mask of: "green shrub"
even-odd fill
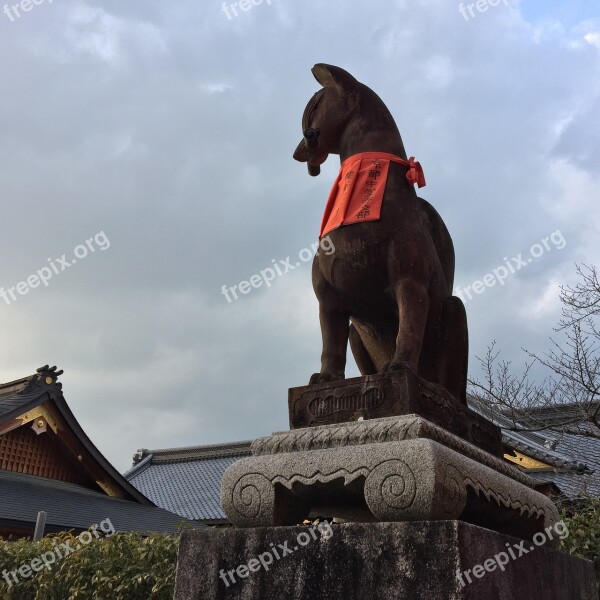
[[[81,544],[78,537],[64,532],[54,536],[49,536],[38,542],[23,541],[11,542],[0,542],[0,572],[10,572],[25,564],[30,566],[32,559],[38,559],[46,552],[51,552],[62,543],[70,543],[72,548],[81,547],[62,559],[57,559],[50,569],[44,568],[27,579],[17,574],[20,583],[10,586],[4,577],[0,574],[0,600],[149,600],[171,600],[173,596],[179,534],[168,535],[154,534],[147,537],[132,533],[119,533],[109,538],[94,539],[87,545]]]
[[[591,498],[568,509],[562,511],[562,518],[568,527],[569,535],[561,542],[561,550],[588,559],[594,563],[598,580],[600,582],[600,498]],[[599,584],[599,598],[600,596],[600,583]]]

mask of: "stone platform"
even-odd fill
[[[556,508],[548,498],[534,489],[536,483],[513,466],[416,415],[407,415],[332,425],[320,426],[278,433],[256,440],[252,445],[253,456],[234,463],[225,471],[221,491],[221,503],[229,521],[238,527],[286,526],[300,523],[309,516],[335,517],[354,522],[461,520],[527,539],[555,523],[559,517]]]
[[[360,418],[371,419],[416,414],[442,427],[478,447],[498,457],[502,457],[502,442],[500,429],[458,401],[444,388],[426,381],[408,370],[400,370],[387,373],[289,389],[288,402],[290,429],[304,428],[313,426],[356,421]]]
[[[313,534],[307,527],[294,527],[187,531],[182,534],[177,571],[175,600],[531,600],[598,600],[593,566],[591,562],[548,549],[545,545],[522,544],[521,540],[457,521],[430,522],[355,524],[331,525],[328,535]],[[516,558],[508,557],[509,548]]]

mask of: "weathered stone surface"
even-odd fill
[[[530,487],[535,487],[537,482],[504,460],[496,457],[467,442],[459,437],[417,415],[402,416],[349,422],[331,425],[317,426],[274,433],[270,436],[256,439],[252,444],[252,455],[258,456],[350,446],[424,438],[435,441]]]
[[[336,423],[355,422],[358,418],[371,419],[394,416],[416,414],[468,441],[478,447],[498,457],[502,457],[502,445],[500,429],[456,400],[443,388],[421,379],[406,369],[381,374],[289,389],[289,416],[291,429]]]
[[[384,600],[598,600],[592,563],[541,546],[509,562],[503,572],[497,568],[478,579],[471,574],[471,584],[463,577],[464,587],[456,575],[476,566],[518,544],[520,540],[457,521],[333,525],[332,536],[313,539],[302,548],[298,543],[298,535],[308,529],[299,527],[184,532],[181,541],[174,600]],[[264,553],[286,545],[292,552],[268,565],[268,571],[256,560]],[[245,577],[234,574],[235,584],[227,577],[227,571],[235,570],[241,565],[252,565],[255,569],[258,562],[258,571],[240,570]]]
[[[419,438],[399,441],[339,446],[322,449],[252,457],[238,461],[227,469],[222,481],[221,502],[229,521],[239,527],[283,526],[298,523],[311,514],[342,518],[352,521],[403,521],[461,519],[508,533],[518,533],[522,537],[528,537],[557,521],[558,514],[554,505],[547,497],[499,472],[430,439]]]

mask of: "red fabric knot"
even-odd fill
[[[417,161],[416,161],[414,156],[408,159],[407,165],[409,168],[406,174],[407,180],[412,184],[417,184],[419,188],[424,187],[426,184],[423,170],[421,164]]]

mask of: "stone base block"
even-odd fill
[[[373,419],[416,414],[460,437],[495,456],[502,457],[503,451],[500,429],[461,403],[442,387],[426,381],[405,369],[392,372],[315,385],[291,388],[288,397],[290,429],[356,421],[360,418]]]
[[[236,462],[227,469],[222,480],[221,503],[229,521],[239,527],[285,526],[300,523],[309,516],[335,517],[355,522],[440,520],[459,519],[509,534],[530,538],[538,531],[554,524],[558,517],[556,507],[547,497],[534,490],[532,481],[513,467],[419,417],[413,415],[296,430],[257,440],[253,445],[253,456]]]
[[[357,524],[334,525],[317,533],[305,527],[263,528],[240,530],[189,531],[182,534],[174,600],[549,600],[597,600],[597,587],[592,563],[540,546],[531,551],[533,544],[458,521]],[[508,552],[510,548],[516,558],[505,559],[495,557]]]

